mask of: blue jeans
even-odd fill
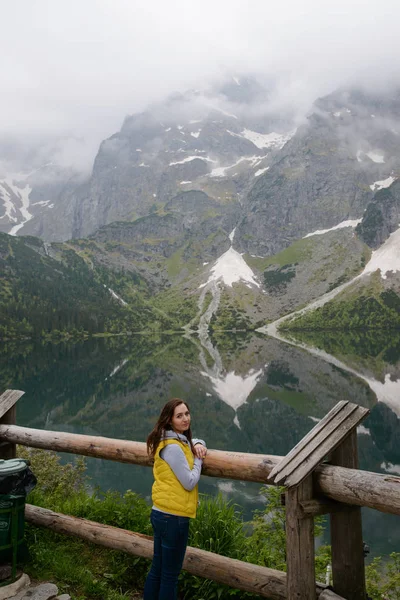
[[[147,577],[144,589],[144,600],[176,600],[178,579],[182,566],[187,545],[189,529],[189,517],[184,517],[163,513],[152,509],[151,516],[151,522],[154,532],[154,555],[150,571]]]

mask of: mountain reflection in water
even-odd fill
[[[219,336],[216,341],[186,334],[165,337],[141,336],[125,338],[95,339],[76,344],[12,346],[2,348],[0,373],[1,389],[12,388],[26,390],[18,405],[17,424],[46,429],[145,441],[164,403],[171,397],[180,396],[191,404],[195,436],[206,438],[209,448],[284,455],[342,398],[373,409],[369,417],[358,430],[360,468],[398,475],[400,462],[399,400],[400,396],[400,341],[384,335],[380,347],[375,334],[368,349],[368,340],[359,336],[344,338],[300,339],[301,347],[262,335],[242,336]],[[103,489],[134,490],[150,498],[152,479],[151,469],[96,459],[87,459],[88,471],[94,485]],[[374,554],[386,554],[400,549],[400,521],[398,517],[369,510],[364,510],[364,538]],[[202,492],[213,494],[221,492],[241,506],[247,519],[260,506],[259,485],[204,477],[200,486]]]

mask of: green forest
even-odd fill
[[[153,307],[147,297],[149,293],[138,276],[130,273],[114,273],[102,267],[95,267],[89,264],[72,249],[63,248],[59,261],[45,255],[43,243],[35,238],[13,237],[0,233],[0,339],[63,337],[79,338],[98,333],[114,333],[142,331],[148,329],[170,329],[174,327],[174,321],[160,310]],[[111,289],[122,297],[126,291],[128,301],[125,305],[112,294]]]
[[[329,302],[323,306],[295,317],[282,323],[279,329],[288,331],[303,330],[346,330],[393,329],[400,328],[400,297],[392,290],[384,290],[375,297],[363,295],[347,300]]]

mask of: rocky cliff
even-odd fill
[[[182,191],[196,190],[203,191],[219,203],[242,202],[255,179],[268,169],[272,155],[292,136],[294,126],[290,117],[277,114],[262,114],[260,107],[268,95],[266,90],[252,79],[236,79],[204,92],[190,91],[184,94],[176,94],[143,112],[126,117],[120,131],[101,143],[90,178],[78,190],[67,187],[63,196],[55,202],[52,210],[31,219],[19,233],[38,235],[49,241],[59,241],[74,237],[85,237],[101,227],[115,221],[132,221],[159,208]]]
[[[399,94],[387,100],[366,96],[357,92],[338,92],[316,102],[307,124],[299,128],[296,134],[275,156],[269,170],[258,179],[247,196],[242,220],[238,227],[236,239],[241,248],[251,253],[265,255],[274,254],[297,239],[315,230],[330,228],[345,220],[361,218],[375,191],[395,180],[400,167],[400,130],[395,129],[400,108]]]

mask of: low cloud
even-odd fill
[[[203,0],[202,4],[179,0],[149,0],[145,3],[126,0],[59,0],[15,0],[3,6],[3,28],[0,44],[2,60],[2,80],[0,137],[38,139],[47,144],[58,139],[60,161],[75,163],[89,169],[99,142],[119,129],[126,115],[142,110],[150,103],[155,104],[173,92],[193,88],[203,89],[229,74],[251,73],[275,83],[268,100],[252,110],[291,113],[300,121],[315,99],[341,86],[361,85],[371,89],[385,91],[400,84],[398,66],[400,43],[398,32],[400,6],[395,0],[383,0],[375,5],[359,1],[337,0],[331,4],[314,0],[288,0],[273,4],[258,0],[249,3],[242,0]]]

